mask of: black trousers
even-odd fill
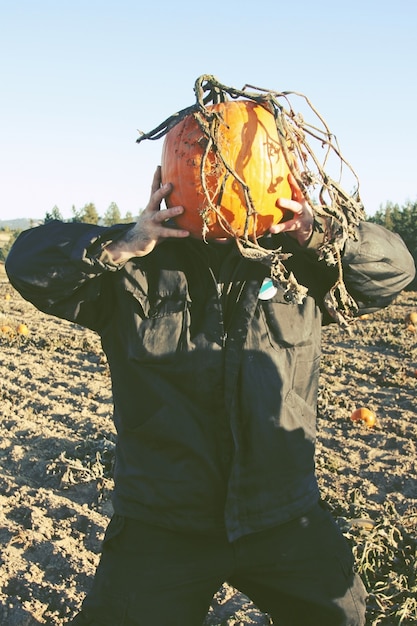
[[[249,597],[261,611],[269,614],[276,626],[363,626],[365,622],[365,606],[366,592],[360,579],[353,571],[353,560],[351,550],[329,512],[318,505],[304,516],[281,526],[244,537],[232,543],[223,536],[178,533],[150,526],[135,520],[118,516],[112,518],[105,536],[102,555],[91,591],[86,597],[81,611],[70,624],[74,626],[201,626],[204,620],[214,595],[225,581]]]

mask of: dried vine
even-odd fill
[[[235,238],[240,251],[244,257],[267,264],[271,269],[271,278],[282,286],[295,302],[301,303],[307,292],[306,288],[298,283],[294,276],[288,273],[283,262],[289,257],[279,249],[271,251],[263,248],[257,238],[249,237],[247,226],[243,236],[237,236],[210,197],[205,180],[205,164],[211,149],[217,146],[218,129],[223,120],[218,112],[210,110],[209,106],[232,99],[244,99],[253,101],[267,108],[274,116],[281,150],[288,166],[315,215],[330,219],[332,226],[330,235],[319,248],[319,258],[329,265],[336,265],[339,277],[325,298],[325,305],[330,314],[343,326],[347,328],[357,308],[356,303],[348,293],[344,284],[341,254],[347,239],[355,238],[356,226],[365,216],[363,206],[359,197],[359,181],[353,169],[342,155],[335,137],[322,117],[303,94],[290,91],[278,92],[247,85],[240,89],[226,86],[210,75],[202,75],[196,81],[194,87],[196,103],[174,114],[152,131],[139,135],[138,143],[146,139],[157,140],[191,113],[198,122],[207,141],[201,164],[201,182],[207,199],[208,209],[216,213],[225,230]],[[226,161],[219,149],[216,153],[226,171],[226,178],[232,176],[241,187],[245,197],[247,217],[257,215],[249,188]],[[319,121],[319,126],[314,126],[306,122],[300,113],[295,113],[290,101],[290,96],[301,98]],[[340,182],[343,168],[347,169],[354,177],[355,191],[350,194],[343,190]],[[337,157],[339,172],[338,180],[333,179],[326,171],[330,157]],[[319,142],[325,156],[320,160],[306,138]],[[318,193],[318,202],[313,201],[314,193]]]

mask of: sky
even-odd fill
[[[369,216],[388,202],[401,204],[417,200],[416,161],[417,129],[417,58],[415,36],[417,25],[417,0],[351,0],[341,3],[330,0],[281,1],[213,0],[198,3],[187,0],[49,0],[0,0],[0,220],[19,218],[41,219],[56,206],[65,220],[73,216],[73,207],[79,209],[92,201],[102,216],[113,201],[117,204],[123,217],[128,211],[134,215],[147,205],[153,173],[160,160],[162,140],[137,143],[138,131],[150,131],[173,113],[195,102],[194,83],[201,74],[213,74],[221,83],[241,89],[246,83],[272,91],[297,91],[307,96],[335,134],[343,155],[358,174],[361,197]]]

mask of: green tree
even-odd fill
[[[63,218],[58,207],[55,205],[51,211],[46,213],[44,219],[44,223],[46,223],[54,220],[58,220],[63,221]]]
[[[0,246],[0,261],[4,262],[14,242],[18,236],[21,232],[21,230],[11,230],[7,228],[2,230],[6,231],[9,235],[10,233],[9,239],[4,244]]]
[[[93,224],[98,224],[99,220],[100,219],[94,203],[89,203],[80,209],[76,209],[73,205],[72,210],[74,216],[72,222],[79,222]]]
[[[127,212],[126,212],[125,216],[122,221],[122,223],[131,223],[135,221],[131,212],[129,211]]]
[[[120,211],[116,203],[112,202],[105,213],[103,218],[103,222],[105,226],[110,226],[114,224],[118,224],[122,222]]]
[[[372,216],[368,218],[368,221],[379,224],[392,231],[400,235],[412,255],[417,267],[417,200],[415,203],[407,202],[403,207],[389,202]],[[409,289],[417,289],[417,277],[411,284]]]

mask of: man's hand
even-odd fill
[[[292,212],[293,216],[288,220],[279,223],[270,227],[269,232],[274,234],[286,232],[292,237],[296,239],[300,246],[306,246],[313,232],[313,223],[314,219],[312,209],[304,197],[293,176],[289,173],[288,180],[292,193],[292,200],[281,198],[277,200],[277,205],[281,208]]]
[[[183,206],[178,206],[161,210],[160,205],[163,199],[168,196],[173,186],[169,183],[161,186],[161,170],[159,166],[154,175],[149,203],[141,213],[135,225],[127,232],[123,238],[109,244],[106,248],[115,263],[125,262],[131,258],[144,256],[150,253],[158,243],[167,238],[184,238],[190,236],[188,231],[167,226],[166,222],[183,212]]]

